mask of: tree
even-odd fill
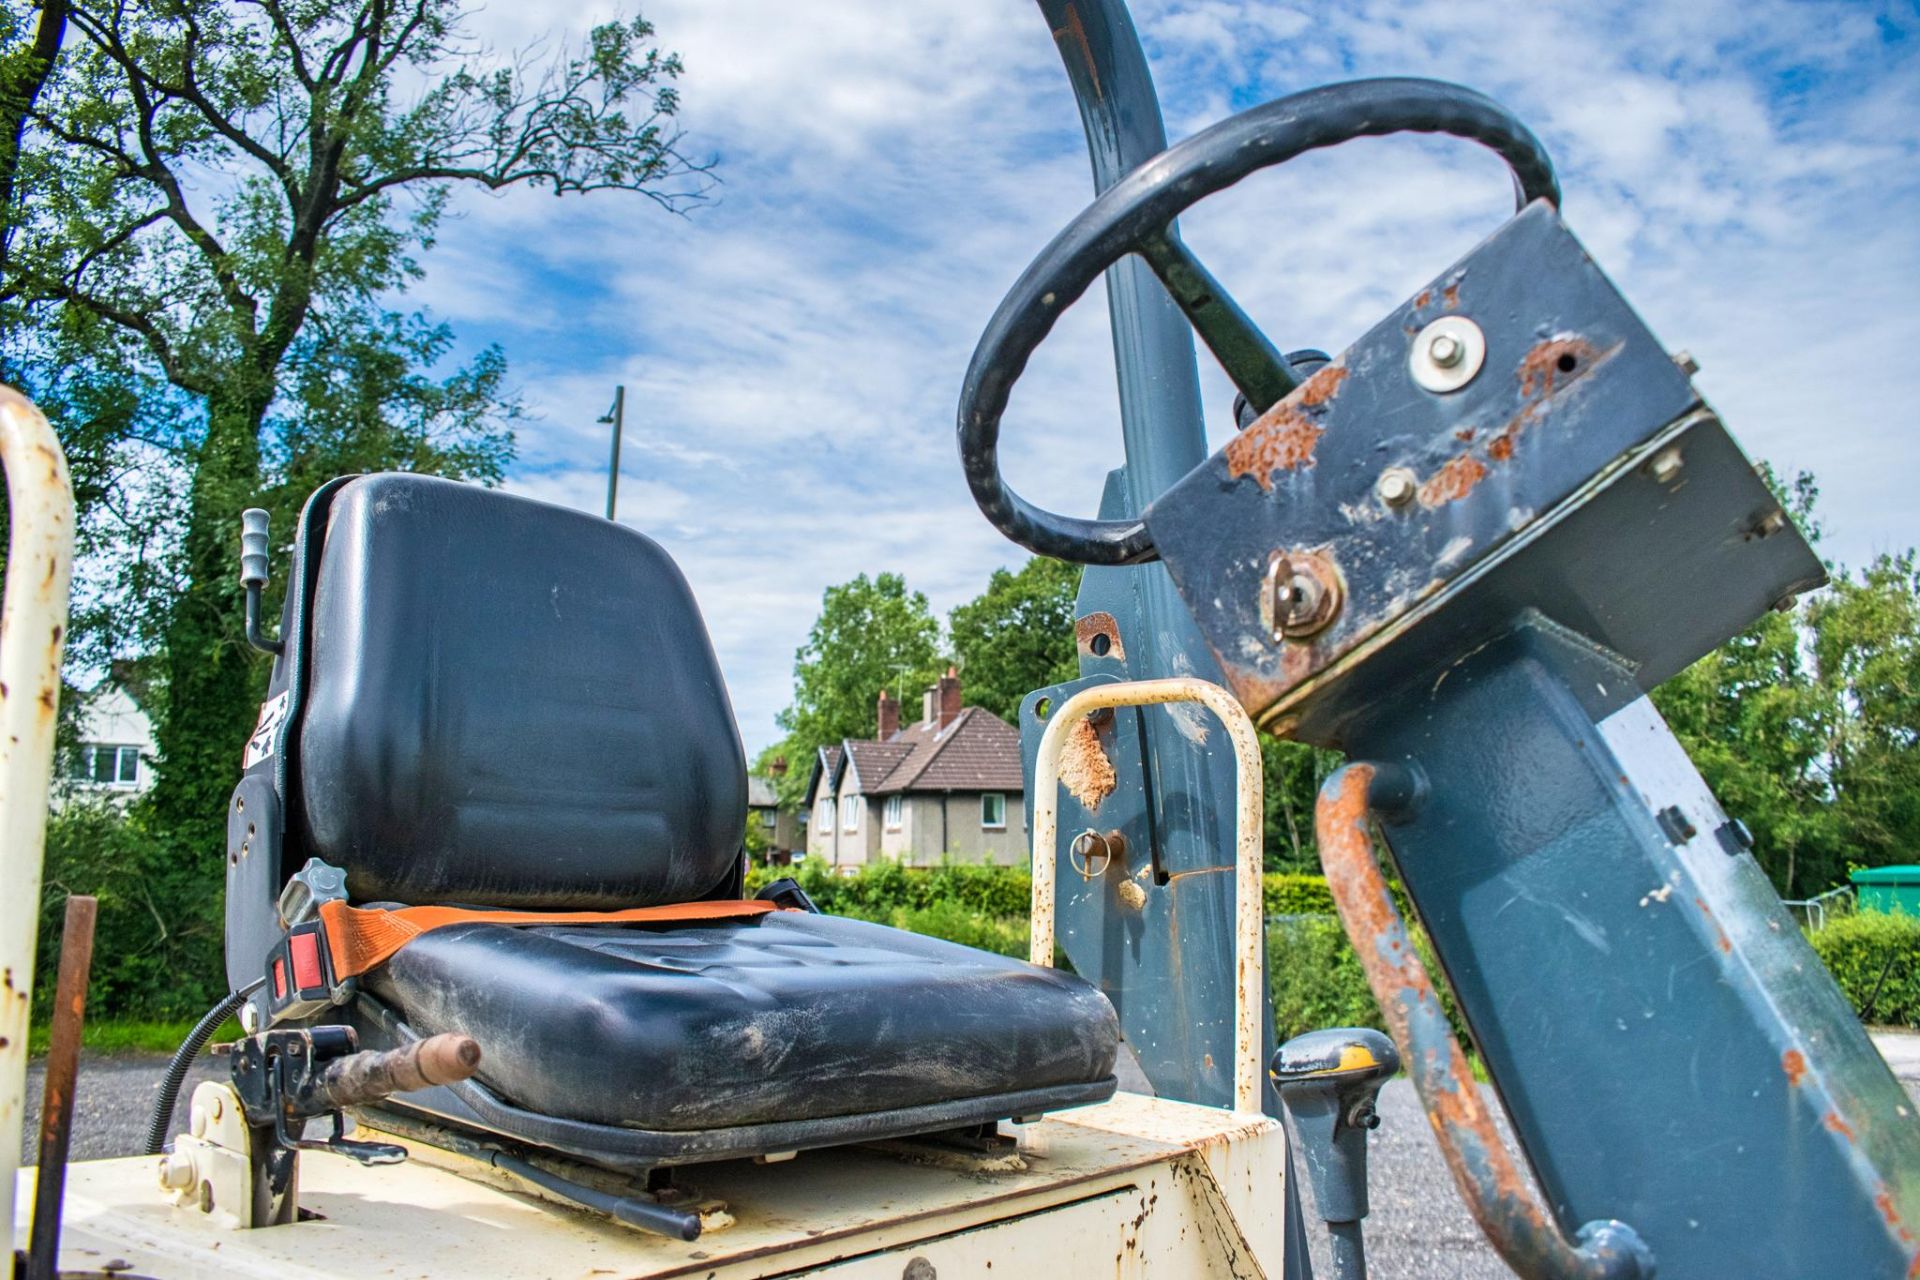
[[[996,568],[984,593],[950,613],[950,634],[964,680],[965,700],[987,709],[1010,723],[1016,723],[1020,701],[1032,690],[1078,678],[1079,670],[1074,633],[1076,595],[1081,571],[1074,565],[1045,557],[1034,557],[1017,571]]]
[[[175,554],[154,572],[161,609],[144,621],[164,656],[164,698],[157,724],[164,766],[152,802],[156,829],[217,848],[225,795],[263,673],[243,641],[232,549],[238,511],[267,497],[286,512],[300,488],[340,464],[413,467],[497,480],[511,446],[499,353],[490,351],[446,377],[423,374],[447,356],[451,334],[390,304],[415,279],[455,185],[542,187],[559,195],[606,189],[637,191],[673,208],[696,196],[699,171],[677,151],[678,59],[652,46],[653,28],[640,17],[595,28],[584,51],[539,63],[528,54],[500,62],[472,49],[455,0],[362,0],[344,5],[204,0],[91,0],[71,5],[65,49],[44,88],[25,108],[30,146],[19,155],[22,200],[14,212],[1,302],[35,317],[23,360],[17,328],[8,334],[9,357],[25,366],[62,346],[90,351],[97,365],[165,384],[183,413],[146,444],[175,469],[150,490]]]
[[[1858,576],[1844,575],[1807,607],[1813,660],[1824,712],[1821,762],[1833,799],[1834,856],[1822,870],[1821,886],[1841,880],[1850,861],[1869,866],[1911,861],[1920,845],[1920,694],[1920,584],[1914,551],[1897,556],[1883,555]]]
[[[923,593],[910,591],[900,574],[881,573],[870,579],[866,574],[824,591],[822,608],[805,644],[796,651],[794,702],[776,718],[787,736],[778,753],[786,756],[790,767],[777,784],[783,804],[797,804],[818,749],[844,739],[873,737],[877,728],[877,697],[883,688],[901,702],[935,682],[943,668],[938,624]]]

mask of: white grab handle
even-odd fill
[[[60,443],[39,409],[17,391],[0,386],[0,464],[4,465],[11,523],[0,624],[0,968],[6,979],[0,986],[0,1247],[10,1250],[14,1238],[15,1182],[20,1156],[36,934],[62,660],[66,634],[74,534],[74,506],[68,469]]]

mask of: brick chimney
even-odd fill
[[[878,693],[877,706],[877,738],[882,741],[890,740],[899,730],[900,705],[884,688]]]
[[[785,756],[777,756],[768,764],[768,772],[775,777],[780,777],[786,774],[788,766]]]
[[[943,730],[959,716],[961,709],[961,684],[956,668],[950,666],[944,676],[940,677],[935,690],[937,697],[936,703],[938,728]]]

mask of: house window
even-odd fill
[[[763,827],[770,830],[776,827],[778,818],[777,810],[773,808],[766,808],[761,811],[761,822]]]
[[[884,808],[884,821],[885,829],[891,831],[901,830],[904,809],[903,796],[896,794],[887,797]]]
[[[847,833],[857,833],[864,810],[864,797],[858,796],[842,797],[841,808],[842,830]]]
[[[71,774],[74,779],[106,785],[131,786],[139,782],[139,747],[96,744],[83,744],[75,753]]]
[[[1006,825],[1006,796],[1002,793],[984,793],[981,797],[981,826],[987,829],[1004,829]]]
[[[822,795],[817,801],[816,812],[815,828],[824,833],[832,830],[834,812],[833,801],[831,797]]]

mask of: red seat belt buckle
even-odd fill
[[[333,1004],[336,988],[324,924],[317,919],[296,924],[274,947],[269,956],[269,1019],[272,1023],[305,1018]]]

